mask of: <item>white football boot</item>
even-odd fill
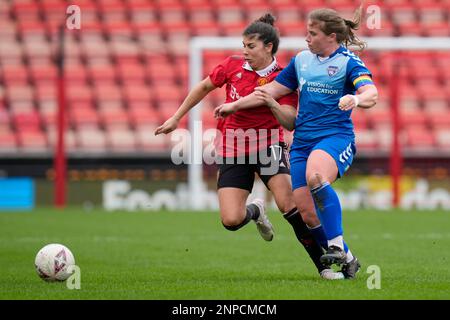
[[[345,277],[343,273],[341,272],[337,272],[332,269],[325,269],[320,272],[320,277],[327,280],[338,280],[345,279]]]
[[[257,220],[254,220],[256,224],[257,228],[263,239],[267,241],[271,241],[273,239],[274,233],[273,227],[268,218],[265,212],[265,208],[264,201],[261,199],[256,199],[251,202],[251,203],[256,205],[259,209],[260,214]]]

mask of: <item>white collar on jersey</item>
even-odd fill
[[[268,76],[269,75],[278,68],[276,57],[274,57],[274,59],[270,65],[265,68],[261,70],[255,71],[259,76],[264,77]],[[250,71],[254,71],[247,61],[246,61],[243,66],[243,68]]]
[[[323,57],[317,55],[318,60],[321,62],[322,62],[329,59],[330,57],[331,56]]]

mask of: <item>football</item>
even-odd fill
[[[46,281],[63,281],[67,279],[72,273],[68,273],[67,267],[75,265],[75,260],[73,255],[71,251],[65,246],[61,244],[49,244],[40,249],[36,256],[35,261],[35,265],[36,271],[41,278]]]

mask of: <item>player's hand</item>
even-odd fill
[[[256,87],[254,92],[259,101],[263,102],[265,106],[269,107],[270,109],[277,108],[280,106],[278,102],[270,95],[264,87]]]
[[[343,111],[348,111],[356,107],[358,102],[358,98],[356,96],[348,94],[340,98],[339,103],[339,109],[341,109]]]
[[[225,103],[215,108],[214,112],[214,116],[216,119],[220,118],[224,118],[234,113],[236,110],[233,103]]]
[[[157,128],[156,127],[155,133],[154,131],[155,136],[159,134],[167,134],[173,131],[177,128],[179,122],[180,121],[173,117],[172,117],[167,120],[162,125]]]

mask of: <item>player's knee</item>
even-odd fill
[[[222,223],[223,225],[227,230],[234,231],[238,230],[241,226],[242,221],[235,217],[226,217],[222,218]]]
[[[315,188],[323,184],[323,178],[321,174],[317,172],[312,172],[312,173],[308,175],[307,180],[308,187],[311,189]]]
[[[287,197],[281,201],[277,202],[277,206],[280,212],[285,213],[289,212],[291,210],[296,207],[295,203],[292,197]]]

